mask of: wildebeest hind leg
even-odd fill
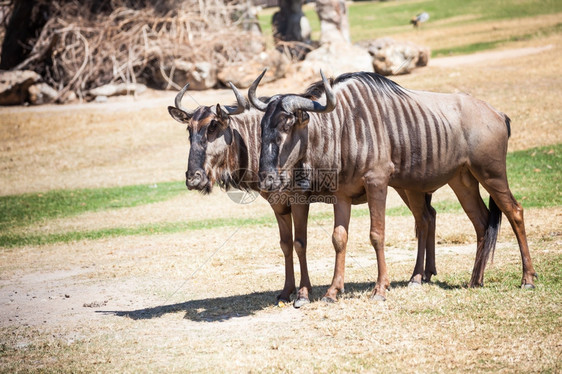
[[[481,197],[479,189],[479,183],[468,170],[464,169],[449,181],[449,186],[452,188],[465,212],[473,224],[477,237],[477,248],[474,266],[472,275],[469,287],[477,287],[483,285],[484,272],[487,260],[486,251],[484,247],[486,230],[489,218],[489,211]]]
[[[426,208],[426,202],[425,193],[421,192],[409,191],[408,190],[404,192],[406,194],[410,209],[415,219],[416,235],[418,243],[416,264],[410,281],[410,285],[421,284],[424,273],[424,258],[429,237],[430,223],[431,218],[430,213]],[[433,263],[429,265],[434,267],[434,258]]]
[[[426,260],[424,272],[424,277],[423,281],[430,282],[432,275],[437,275],[435,255],[435,243],[436,221],[436,212],[431,203],[432,198],[432,194],[424,194],[425,203],[424,216],[426,217],[428,224],[428,232],[426,242]]]
[[[486,189],[501,211],[505,214],[509,221],[516,236],[519,245],[522,262],[523,273],[522,280],[522,288],[534,288],[534,279],[537,275],[532,264],[526,236],[524,223],[523,208],[516,200],[509,189],[505,170],[485,170],[487,172],[475,175]]]

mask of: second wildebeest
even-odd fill
[[[262,138],[259,173],[261,188],[268,190],[283,189],[296,165],[301,165],[312,170],[323,169],[337,170],[338,184],[335,224],[333,240],[337,255],[341,252],[345,253],[351,201],[356,196],[366,194],[370,211],[370,240],[377,254],[378,275],[373,297],[384,300],[389,283],[384,254],[385,205],[388,186],[405,190],[417,223],[423,221],[424,193],[431,193],[448,182],[475,227],[477,235],[477,253],[470,286],[482,286],[485,266],[489,253],[494,249],[502,211],[507,216],[518,240],[523,266],[522,287],[533,288],[536,274],[532,265],[526,238],[522,209],[509,190],[506,174],[506,157],[510,126],[509,118],[486,103],[465,94],[445,94],[408,90],[386,78],[374,73],[350,73],[339,76],[331,85],[324,76],[322,85],[314,85],[306,95],[278,95],[264,103],[254,94],[263,74],[250,86],[249,97],[253,105],[265,112],[261,122]],[[327,296],[331,297],[343,288],[343,266],[341,274],[335,274]],[[484,205],[479,190],[479,182],[490,194],[490,210]]]

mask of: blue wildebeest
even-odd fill
[[[188,126],[190,146],[186,184],[188,188],[198,190],[204,193],[210,193],[215,182],[225,189],[233,187],[245,190],[259,191],[257,174],[259,157],[260,133],[257,129],[263,113],[249,107],[243,95],[231,84],[237,100],[236,106],[200,106],[192,111],[185,109],[181,106],[181,101],[189,85],[188,83],[175,97],[175,107],[169,105],[168,110],[171,116],[179,122]],[[289,302],[291,294],[296,291],[293,263],[293,246],[300,262],[301,278],[300,285],[294,305],[298,307],[308,302],[311,285],[309,278],[306,259],[308,204],[292,204],[282,203],[270,203],[277,221],[280,235],[280,244],[285,260],[285,281],[283,289],[276,299],[281,302]],[[269,194],[265,192],[261,195],[268,200]],[[293,238],[293,223],[295,228]]]
[[[507,216],[518,240],[523,264],[522,287],[533,288],[536,274],[532,265],[526,238],[522,209],[509,190],[506,173],[507,142],[510,135],[510,119],[504,114],[497,111],[488,104],[465,94],[445,94],[408,90],[379,75],[371,73],[352,73],[339,76],[331,85],[322,74],[323,83],[314,85],[303,95],[277,95],[267,102],[262,101],[254,94],[264,71],[249,88],[249,98],[253,105],[265,113],[261,123],[262,138],[259,173],[261,188],[265,190],[279,190],[286,186],[296,164],[313,169],[337,169],[338,183],[333,240],[337,259],[343,260],[345,254],[351,201],[355,196],[366,194],[370,215],[370,240],[376,252],[378,271],[377,282],[371,297],[384,300],[389,283],[384,254],[385,205],[388,186],[405,190],[417,224],[424,221],[422,210],[425,193],[431,193],[446,183],[450,185],[475,228],[477,235],[477,252],[470,287],[482,285],[486,262],[495,245],[502,212]],[[344,267],[338,264],[326,298],[334,298],[343,287]],[[479,190],[479,182],[490,194],[490,210],[484,205]]]
[[[182,108],[181,101],[188,87],[187,84],[176,96],[175,107],[168,107],[170,115],[179,122],[187,125],[191,145],[186,176],[186,184],[189,189],[195,189],[206,193],[210,193],[215,182],[226,189],[233,187],[248,190],[259,191],[258,173],[261,132],[259,125],[263,116],[262,112],[249,108],[245,99],[235,86],[231,85],[237,100],[236,106],[201,106],[192,111]],[[273,210],[279,226],[280,243],[285,259],[285,285],[278,297],[279,301],[288,302],[292,293],[296,290],[292,252],[293,246],[299,259],[301,274],[301,282],[294,305],[299,307],[308,302],[311,288],[306,261],[307,231],[307,221],[310,201],[323,201],[323,199],[310,199],[314,191],[297,190],[281,196],[265,191],[260,191],[263,197],[267,199]],[[429,280],[432,274],[436,274],[434,256],[435,212],[430,204],[430,195],[426,195],[427,200],[422,208],[428,222],[427,230],[434,235],[424,235],[420,251],[412,279],[412,283],[421,283],[422,279]],[[352,198],[352,203],[357,204],[366,202],[365,193]],[[404,191],[397,189],[400,195],[408,206],[409,202]],[[423,265],[424,253],[427,249],[425,273]],[[292,225],[294,225],[294,239]]]

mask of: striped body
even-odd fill
[[[322,114],[310,113],[310,122],[306,128],[308,148],[297,157],[292,158],[297,163],[301,157],[305,165],[312,168],[331,168],[338,171],[340,185],[355,185],[357,180],[371,174],[379,178],[388,178],[388,184],[394,187],[432,192],[447,182],[462,165],[469,165],[473,157],[491,136],[495,138],[501,154],[505,155],[507,148],[508,130],[505,124],[505,117],[486,104],[486,113],[475,111],[474,106],[482,106],[483,102],[463,94],[442,94],[407,90],[377,75],[364,73],[344,76],[335,81],[333,88],[337,98],[336,108],[332,112]],[[281,162],[289,158],[283,156],[294,151],[280,146],[279,167],[285,171],[295,166]],[[474,126],[473,123],[485,123],[489,126]]]

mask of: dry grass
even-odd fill
[[[367,297],[374,281],[375,260],[364,234],[365,219],[353,221],[346,277],[348,291],[336,306],[316,302],[301,310],[274,308],[271,304],[282,283],[281,255],[272,240],[276,236],[275,227],[231,229],[222,236],[234,235],[222,249],[205,264],[207,258],[223,241],[210,229],[192,235],[138,237],[19,249],[1,253],[2,277],[3,321],[1,327],[4,353],[0,363],[5,370],[32,368],[97,371],[181,371],[187,367],[194,371],[337,371],[388,370],[404,372],[433,371],[437,372],[486,370],[529,371],[559,368],[561,352],[556,324],[549,328],[529,328],[520,320],[524,317],[529,323],[560,310],[558,301],[540,289],[528,294],[515,288],[471,290],[457,287],[459,281],[446,275],[460,274],[460,285],[467,282],[473,258],[473,245],[438,247],[438,275],[434,284],[415,290],[403,286],[409,277],[415,254],[410,248],[414,245],[413,235],[402,238],[386,251],[394,285],[385,304],[372,303]],[[325,232],[331,225],[321,222],[311,226],[310,269],[316,298],[320,297],[330,280],[333,256],[330,241]],[[528,222],[547,222],[541,226],[530,225],[534,260],[540,265],[553,255],[561,256],[559,239],[543,241],[559,228],[555,221],[544,218],[562,214],[558,208],[547,210],[529,210]],[[519,257],[511,234],[502,236],[495,262],[488,271],[488,279],[494,277],[494,269],[507,269],[517,278]],[[389,217],[387,235],[392,236],[411,226],[408,218]],[[452,215],[441,218],[455,228],[466,224]],[[202,264],[202,270],[189,277]],[[450,226],[438,225],[440,231]]]
[[[311,220],[309,227],[309,264],[315,302],[302,309],[273,307],[273,302],[283,283],[283,262],[275,224],[192,231],[178,234],[111,238],[34,247],[22,247],[0,250],[0,371],[12,372],[20,370],[126,372],[150,371],[245,372],[475,372],[558,372],[562,370],[560,278],[550,266],[562,257],[561,207],[526,210],[526,223],[533,259],[539,273],[548,275],[537,282],[538,288],[530,293],[519,290],[520,258],[510,227],[505,220],[494,262],[487,271],[485,289],[466,289],[474,257],[474,232],[465,214],[438,214],[437,276],[434,283],[417,289],[405,288],[414,264],[415,246],[412,217],[387,217],[387,258],[393,287],[385,303],[374,303],[367,299],[375,278],[375,256],[367,236],[368,218],[352,219],[346,270],[347,291],[337,304],[327,305],[318,301],[332,278],[333,262],[330,218]],[[182,179],[187,157],[186,130],[170,119],[164,107],[173,102],[173,92],[148,100],[100,105],[8,109],[0,107],[0,174],[2,195],[58,188],[114,186]],[[500,60],[453,68],[429,67],[395,79],[406,87],[450,92],[462,90],[484,99],[511,116],[513,123],[512,150],[560,142],[560,37],[552,36],[533,41],[535,45],[554,44],[553,49],[512,61]],[[255,217],[271,214],[264,200],[242,207],[233,205],[220,191],[208,197],[187,193],[168,202],[49,221],[23,229],[32,232],[52,232],[220,217]],[[195,95],[200,103],[232,102],[230,91],[215,91]],[[264,87],[263,94],[303,90],[289,81]],[[453,199],[450,190],[441,189],[435,199]],[[313,206],[313,213],[331,210],[329,206]],[[402,204],[394,194],[388,206]]]

